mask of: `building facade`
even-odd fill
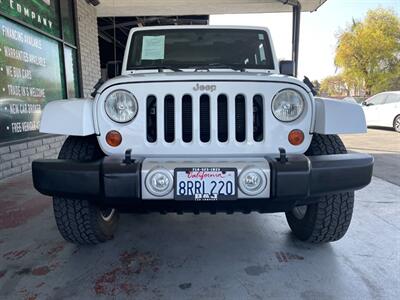
[[[82,97],[89,97],[94,85],[101,76],[99,52],[97,18],[95,7],[84,0],[0,0],[0,180],[29,170],[33,159],[56,157],[65,137],[44,135],[38,132],[41,112],[46,103],[55,100]]]

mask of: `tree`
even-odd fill
[[[338,45],[336,50],[335,63],[337,67],[341,68],[345,81],[351,79],[358,83],[363,82],[367,95],[390,89],[400,89],[400,19],[392,10],[380,9],[368,11],[365,21],[358,22],[353,20],[353,24],[350,26],[338,36]]]
[[[342,75],[338,74],[340,75],[330,76],[329,76],[321,81],[319,94],[322,96],[339,97],[348,96],[349,94],[349,90],[344,79]]]

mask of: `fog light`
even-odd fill
[[[265,175],[261,169],[254,168],[250,168],[243,171],[242,171],[239,177],[239,186],[242,192],[250,196],[254,196],[259,194],[265,189],[266,185],[266,179]]]
[[[153,195],[156,196],[164,196],[168,194],[172,190],[173,184],[173,178],[171,174],[168,170],[164,169],[157,169],[152,171],[146,176],[146,180],[145,182],[147,190]]]
[[[290,132],[288,136],[288,139],[291,144],[295,146],[300,145],[304,140],[304,134],[301,130],[295,129]]]
[[[122,141],[122,137],[120,133],[117,131],[113,130],[113,131],[108,132],[106,136],[106,141],[110,146],[115,147],[119,146],[120,145]]]

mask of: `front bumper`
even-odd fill
[[[142,160],[135,160],[129,163],[124,163],[120,159],[109,157],[93,162],[85,163],[68,160],[37,160],[33,162],[32,167],[34,187],[41,193],[50,196],[89,200],[101,206],[112,207],[130,211],[143,212],[157,211],[164,212],[199,212],[203,211],[216,212],[220,211],[231,212],[237,211],[248,212],[253,211],[268,212],[287,211],[298,205],[309,204],[318,201],[319,197],[325,194],[358,190],[369,184],[372,176],[373,162],[372,156],[365,154],[354,153],[350,154],[328,155],[309,157],[303,155],[287,155],[287,162],[282,162],[278,158],[270,157],[265,158],[270,170],[270,189],[268,198],[261,198],[241,199],[234,201],[215,201],[211,202],[183,201],[176,201],[168,199],[152,200],[142,200]]]

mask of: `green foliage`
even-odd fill
[[[393,10],[380,9],[370,10],[364,20],[359,22],[355,21],[345,30],[338,36],[338,45],[336,50],[335,63],[338,67],[342,69],[343,78],[348,85],[351,80],[358,83],[363,81],[367,95],[387,90],[400,90],[400,20]]]
[[[320,87],[319,94],[322,96],[328,96],[332,97],[347,96],[349,93],[346,83],[343,77],[343,75],[336,75],[334,76],[329,76],[322,80]]]

